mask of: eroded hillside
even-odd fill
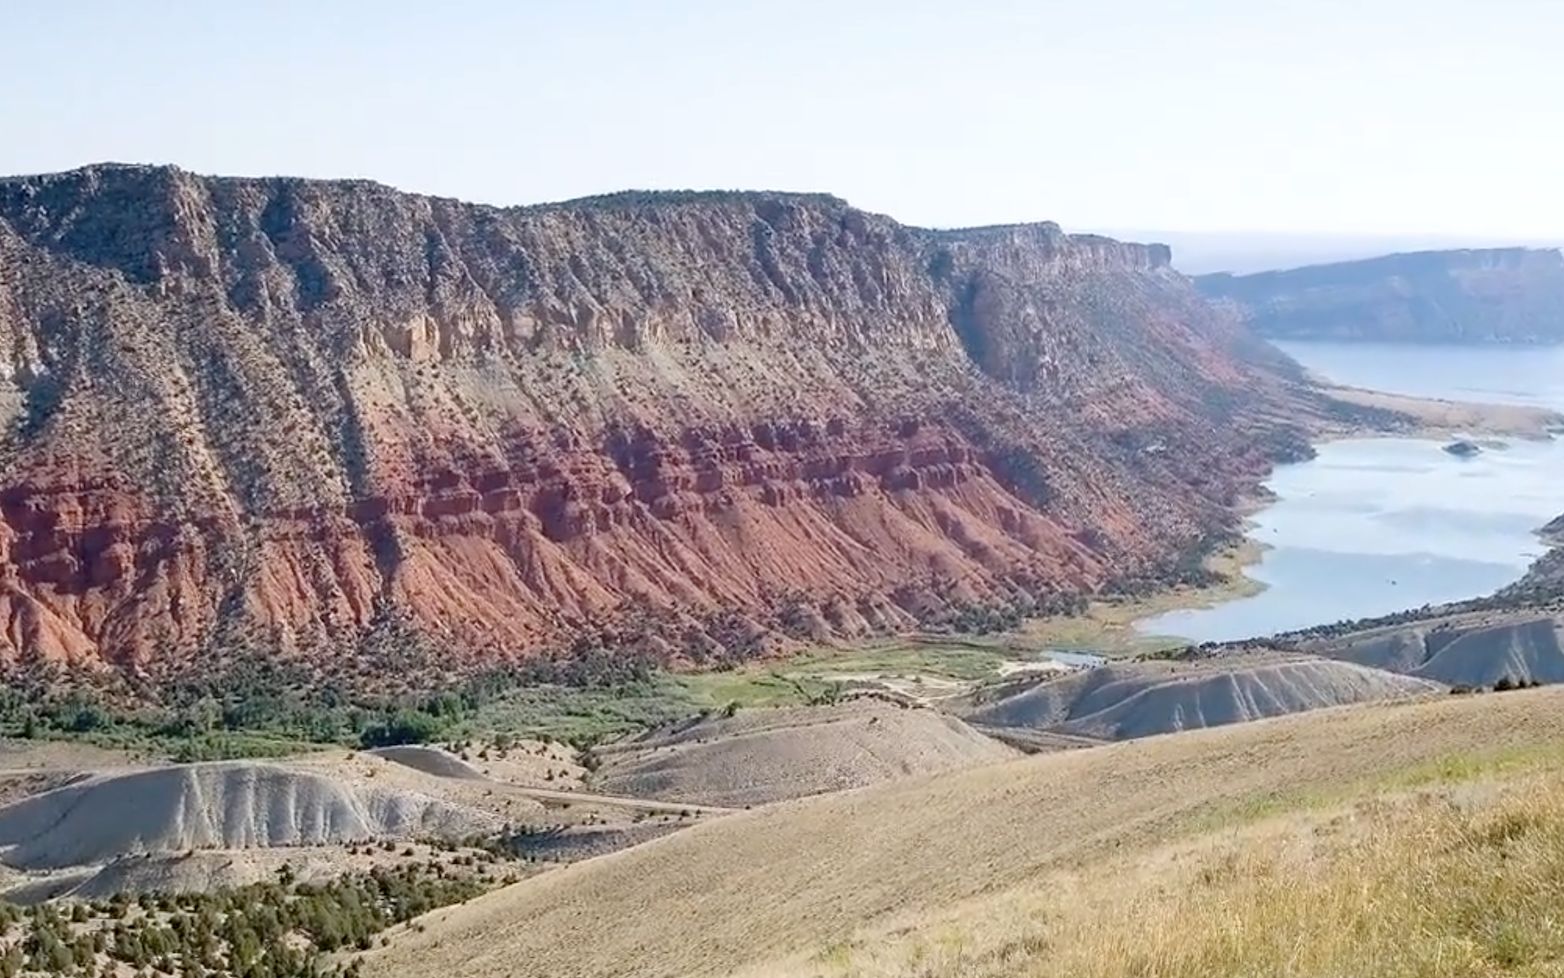
[[[373,183],[206,178],[167,168],[104,166],[0,182],[0,647],[6,657],[181,666],[240,648],[349,650],[390,627],[428,637],[439,649],[484,656],[526,652],[596,626],[626,623],[648,653],[707,658],[750,648],[769,634],[852,635],[935,618],[963,605],[1032,608],[1115,583],[1168,578],[1195,543],[1228,525],[1231,505],[1277,457],[1299,452],[1306,395],[1168,266],[1167,249],[1064,234],[1049,224],[938,232],[909,228],[828,197],[773,194],[632,194],[508,211],[406,194]]]

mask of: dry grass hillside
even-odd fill
[[[1555,761],[1523,775],[1486,776],[1471,782],[1413,789],[1342,807],[1269,819],[1260,824],[1108,860],[1082,871],[1063,871],[997,896],[977,898],[944,914],[916,919],[756,970],[749,978],[996,978],[1019,975],[1191,978],[1256,975],[1349,978],[1424,978],[1428,976],[1557,975],[1564,955],[1564,929],[1557,922],[1558,899],[1564,891],[1564,768]]]
[[[1564,743],[1564,689],[1553,689],[1348,707],[1050,755],[771,806],[707,823],[666,839],[520,883],[458,908],[434,913],[364,959],[366,976],[470,976],[721,975],[757,970],[794,975],[839,965],[850,970],[872,939],[938,942],[953,914],[976,899],[1023,898],[1065,881],[1136,869],[1138,859],[1167,859],[1168,845],[1213,843],[1288,812],[1329,810],[1361,798],[1429,783],[1468,781],[1550,755]],[[1190,920],[1269,912],[1279,927],[1304,905],[1283,901],[1286,878],[1257,875],[1250,886],[1237,874],[1229,905],[1192,895]],[[1330,873],[1351,874],[1351,858],[1325,855],[1318,883],[1327,921],[1361,919],[1373,887],[1330,888]],[[1226,974],[1331,974],[1315,961],[1268,971],[1259,944],[1250,969],[1245,933],[1219,930],[1199,938],[1226,952]],[[1053,948],[1046,935],[1018,929],[1020,964],[979,970],[977,958],[928,968],[916,963],[892,974],[1026,973],[1030,959]],[[1453,867],[1467,867],[1454,881],[1477,879],[1458,833],[1383,842],[1385,854],[1404,844],[1432,846]],[[1534,846],[1555,823],[1525,818],[1541,804],[1523,792],[1511,816],[1521,846]],[[1529,928],[1550,926],[1531,898],[1503,909],[1519,942],[1537,936]],[[1370,877],[1389,892],[1407,893],[1417,878],[1378,864]],[[1430,908],[1429,927],[1458,923],[1471,902]],[[1484,974],[1453,956],[1417,974]],[[1513,891],[1533,896],[1553,878],[1544,876]],[[1154,959],[1136,974],[1198,974],[1158,968]],[[1281,847],[1261,850],[1256,860],[1287,857]]]
[[[976,731],[959,719],[928,709],[900,707],[877,701],[859,701],[830,707],[756,710],[670,726],[599,750],[604,762],[593,783],[609,793],[736,807],[853,788],[908,775],[935,773],[1015,758],[1014,750]]]

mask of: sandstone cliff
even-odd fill
[[[1564,258],[1557,250],[1514,248],[1413,253],[1240,276],[1217,274],[1196,278],[1200,291],[1213,298],[1233,301],[1257,334],[1273,338],[1451,342],[1556,342],[1564,339]]]
[[[203,664],[236,648],[348,651],[389,620],[455,655],[522,654],[599,623],[634,620],[639,637],[665,655],[712,655],[774,632],[847,635],[904,626],[963,604],[1029,605],[1119,582],[1163,576],[1192,544],[1228,521],[1228,507],[1280,453],[1298,450],[1298,392],[1169,266],[1167,249],[1064,234],[1050,224],[935,232],[906,227],[828,197],[762,193],[631,194],[507,210],[406,194],[373,183],[201,177],[171,168],[106,166],[0,183],[0,654],[129,665]]]

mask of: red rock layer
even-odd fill
[[[1113,579],[1155,574],[1228,517],[1230,504],[1296,436],[1299,395],[1169,268],[1166,249],[1063,234],[1050,224],[935,233],[906,227],[827,197],[768,194],[635,194],[509,211],[399,193],[373,184],[203,178],[167,168],[102,167],[0,182],[0,646],[6,656],[198,663],[235,636],[284,649],[344,649],[392,615],[456,653],[520,654],[592,624],[651,609],[701,641],[702,621],[735,614],[759,631],[786,622],[822,635],[899,627],[950,603],[1014,601],[1098,588]]]

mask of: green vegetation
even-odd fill
[[[599,701],[660,702],[666,697],[642,695],[647,685],[666,686],[668,681],[640,660],[595,645],[559,659],[542,659],[462,678],[437,695],[356,693],[293,669],[286,662],[261,658],[232,663],[221,674],[170,682],[154,688],[134,688],[122,674],[74,673],[45,665],[11,673],[0,693],[0,736],[24,739],[72,739],[191,761],[283,755],[323,745],[371,747],[432,741],[492,728],[479,715],[487,705],[516,697],[516,717],[504,721],[505,711],[489,711],[494,731],[560,735],[605,728],[601,723],[576,723],[571,717],[599,712],[581,704]],[[664,718],[672,708],[691,712],[680,704],[628,711],[627,719],[610,727],[627,729]],[[536,703],[536,722],[525,706]]]
[[[148,705],[138,691],[102,686],[103,678],[48,672],[18,675],[0,694],[0,736],[33,739],[73,739],[192,761],[287,755],[318,746],[375,747],[497,735],[551,738],[583,746],[699,713],[832,701],[859,677],[885,675],[966,682],[994,677],[1004,663],[1037,655],[1037,649],[1012,646],[1006,638],[931,637],[920,640],[886,640],[850,650],[820,649],[786,659],[740,665],[726,664],[701,672],[671,673],[630,655],[622,658],[600,644],[575,650],[570,657],[497,668],[463,680],[436,696],[356,697],[332,686],[316,687],[276,662],[251,662],[203,683],[170,685],[160,705]]]
[[[54,688],[44,684],[13,683],[0,690],[0,736],[22,739],[72,739],[110,747],[165,755],[179,761],[272,756],[299,752],[319,740],[306,732],[270,725],[245,727],[245,718],[223,714],[216,704],[197,704],[194,710],[172,710],[119,706],[94,688],[67,681]]]
[[[94,903],[42,904],[27,909],[0,903],[0,978],[29,973],[88,976],[113,973],[122,966],[141,976],[276,978],[357,974],[357,963],[331,963],[328,954],[369,949],[380,931],[442,906],[466,901],[502,881],[493,866],[498,857],[484,851],[445,862],[437,861],[376,869],[317,885],[297,883],[286,866],[275,881],[201,894],[120,895]]]
[[[590,744],[692,715],[751,708],[810,704],[834,699],[852,676],[873,674],[920,675],[972,681],[996,675],[1001,664],[1021,656],[997,643],[929,640],[924,642],[886,642],[851,651],[821,650],[778,661],[684,674],[656,671],[643,679],[611,686],[570,686],[555,684],[517,687],[480,704],[449,732],[464,736],[480,736],[500,732],[532,737],[545,736],[578,744]]]
[[[674,678],[664,673],[646,679],[610,686],[569,686],[552,684],[520,687],[507,691],[480,705],[458,728],[458,732],[471,735],[497,733],[531,737],[547,737],[585,746],[695,713],[711,706],[696,699]]]
[[[895,640],[871,644],[849,651],[808,653],[788,661],[786,667],[792,673],[806,673],[817,678],[860,673],[897,672],[975,681],[996,675],[1004,663],[1035,656],[1038,651],[1023,647],[1016,647],[1000,639],[930,637],[925,640]]]

